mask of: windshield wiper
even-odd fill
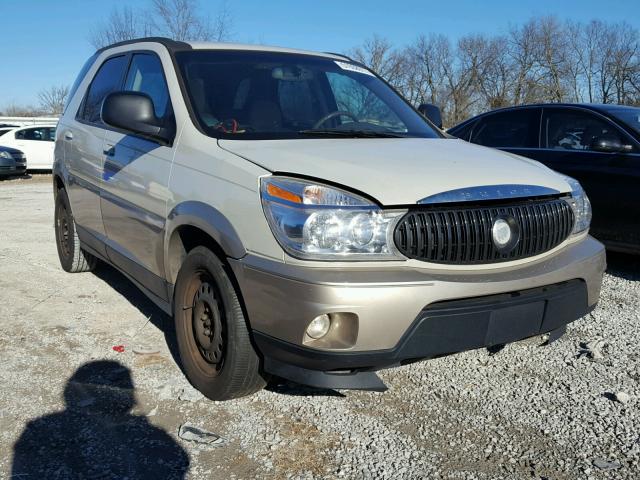
[[[299,134],[306,135],[331,136],[337,136],[353,138],[405,138],[403,135],[391,132],[384,132],[368,130],[349,130],[327,129],[308,129],[298,131]]]

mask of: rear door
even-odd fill
[[[537,160],[540,156],[539,147],[539,139],[541,107],[525,107],[516,109],[500,111],[482,116],[474,125],[470,133],[470,142],[507,151]]]
[[[544,107],[542,126],[542,145],[546,164],[555,170],[576,178],[582,185],[590,199],[593,207],[592,233],[601,240],[613,244],[633,244],[640,247],[640,203],[637,195],[640,183],[640,153],[635,142],[622,130],[607,118],[588,109],[565,107]],[[622,144],[632,145],[633,150],[628,153],[609,153],[594,151],[591,146],[594,139],[603,136],[614,138]]]
[[[103,221],[108,239],[108,254],[112,262],[130,274],[155,294],[164,299],[167,295],[164,283],[163,237],[166,215],[166,205],[170,195],[168,184],[174,152],[172,145],[166,145],[130,134],[108,129],[105,136],[104,157],[104,178],[101,207]],[[175,120],[162,64],[158,55],[152,52],[140,52],[132,54],[123,90],[145,93],[150,96],[154,104],[156,116],[173,125],[175,132]]]
[[[103,154],[105,127],[100,118],[101,105],[106,95],[120,88],[126,71],[128,57],[124,53],[110,57],[101,63],[92,80],[78,109],[76,116],[62,126],[61,137],[64,143],[65,160],[71,179],[67,187],[75,222],[79,227],[78,232],[83,242],[102,252],[105,233],[100,210],[100,190],[103,184]]]

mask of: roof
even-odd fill
[[[564,107],[583,108],[599,112],[609,113],[612,110],[626,108],[640,108],[631,106],[612,104],[582,103],[535,103],[531,104],[526,104],[510,106],[487,111],[471,117],[448,129],[447,132],[451,132],[478,119],[487,115],[499,112],[504,111],[541,107],[547,107],[551,106],[556,107]]]
[[[194,50],[233,50],[256,51],[299,54],[321,56],[338,59],[349,59],[346,56],[337,54],[304,50],[287,48],[274,46],[269,46],[253,44],[227,43],[223,42],[188,42]]]
[[[550,103],[538,103],[517,105],[490,110],[490,111],[484,113],[490,113],[513,109],[537,107],[547,107],[551,106],[556,107],[566,107],[585,108],[593,110],[608,110],[618,108],[639,108],[625,105],[611,104],[585,103],[570,103],[562,102],[554,103],[548,102]]]
[[[11,153],[24,153],[20,150],[12,147],[4,146],[0,145],[0,151],[5,151]]]
[[[308,55],[321,56],[329,58],[345,60],[351,60],[345,55],[286,48],[281,47],[252,44],[231,43],[221,42],[184,42],[162,37],[145,37],[116,43],[106,46],[98,50],[97,53],[113,48],[125,45],[131,45],[139,43],[158,43],[163,45],[171,52],[189,50],[227,50],[250,51],[258,51],[284,53],[290,53]]]

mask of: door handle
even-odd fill
[[[111,157],[115,156],[115,146],[108,146],[107,148],[103,150],[103,154],[109,157]]]
[[[73,133],[70,131],[66,131],[64,135],[65,140],[70,141],[73,139]]]

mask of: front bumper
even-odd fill
[[[0,158],[0,175],[22,175],[26,173],[26,161],[11,159],[4,158]]]
[[[598,300],[605,263],[604,247],[590,236],[567,246],[549,257],[522,265],[485,271],[476,270],[448,272],[398,267],[328,269],[294,266],[248,256],[241,260],[232,260],[232,266],[238,280],[258,348],[264,356],[266,370],[296,381],[324,386],[335,385],[330,381],[311,378],[313,372],[350,371],[371,371],[417,359],[433,357],[470,349],[506,343],[557,329],[583,316],[594,307]],[[305,340],[305,328],[316,315],[333,312],[349,312],[358,316],[357,337],[351,346],[311,348]],[[348,388],[349,382],[342,376],[337,388]]]

